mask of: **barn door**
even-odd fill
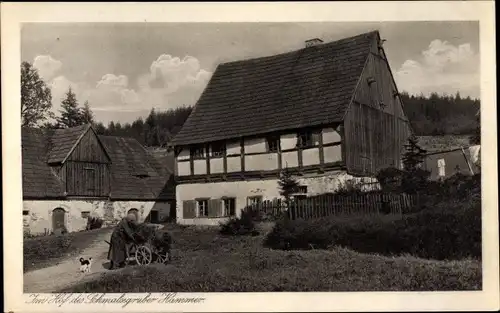
[[[60,208],[57,208],[53,210],[52,215],[52,224],[53,232],[56,234],[61,234],[65,232],[66,232],[66,220],[65,222],[66,217],[66,213],[64,209]]]
[[[131,213],[135,215],[136,219],[136,221],[139,221],[139,211],[137,209],[133,208],[131,209],[127,212],[127,214],[131,214]]]

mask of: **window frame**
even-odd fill
[[[262,204],[264,200],[262,195],[256,195],[252,196],[248,196],[247,199],[247,207],[254,205],[256,203],[249,203],[254,199],[259,199],[258,203],[261,204]]]
[[[208,201],[211,199],[207,198],[197,198],[196,200],[195,198],[196,204],[196,217],[201,218],[208,218]],[[200,209],[200,203],[204,203],[203,209],[203,213],[205,214],[201,214],[202,212]]]
[[[302,130],[298,132],[297,133],[297,148],[304,149],[313,148],[318,146],[315,141],[315,136],[321,136],[321,130]],[[305,141],[304,143],[304,139],[305,137]]]
[[[236,216],[236,198],[234,197],[224,197],[220,200],[222,200],[223,210],[223,216],[225,217],[229,217]],[[228,211],[227,201],[232,201],[233,205],[232,210],[233,211],[232,214],[229,214]],[[231,211],[230,209],[229,211]]]
[[[199,159],[205,159],[206,157],[206,150],[205,146],[193,146],[191,147],[190,148],[190,158],[194,160]]]

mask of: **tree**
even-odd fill
[[[82,109],[81,110],[82,117],[84,122],[90,124],[94,124],[95,122],[93,113],[89,105],[88,101],[85,101],[85,102]]]
[[[298,181],[292,177],[291,173],[290,172],[286,166],[282,171],[281,170],[280,177],[278,183],[280,191],[280,195],[282,195],[285,199],[285,203],[288,209],[290,203],[290,199],[292,194],[298,191],[299,185]]]
[[[82,110],[79,106],[75,94],[70,87],[66,94],[66,98],[62,102],[62,110],[60,110],[61,116],[56,119],[60,127],[65,128],[73,127],[81,125],[85,123]]]
[[[28,62],[22,62],[21,67],[21,112],[22,126],[31,127],[37,126],[40,123],[45,121],[49,118],[53,117],[53,114],[50,110],[52,106],[52,97],[50,88],[46,84],[40,77],[37,70]]]
[[[408,140],[408,143],[404,145],[405,151],[403,155],[403,163],[404,171],[402,179],[402,186],[404,191],[408,193],[415,193],[424,188],[428,179],[430,172],[422,169],[420,165],[424,162],[426,155],[426,151],[418,145],[418,139],[415,135],[411,135]]]

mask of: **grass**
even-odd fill
[[[23,260],[23,271],[26,272],[51,266],[60,262],[68,257],[76,255],[86,248],[93,244],[100,235],[112,231],[108,228],[102,228],[88,231],[74,232],[59,236],[54,235],[24,239],[23,244],[24,259]]]
[[[168,225],[173,238],[173,262],[167,265],[133,266],[117,271],[105,273],[98,279],[61,290],[61,292],[83,292],[87,293],[118,292],[220,292],[236,291],[243,292],[286,291],[416,291],[445,290],[481,290],[481,262],[476,260],[448,261],[433,261],[415,258],[411,256],[391,257],[363,254],[344,248],[337,247],[324,250],[290,251],[272,250],[262,246],[263,236],[240,236],[232,237],[219,235],[218,228],[205,228],[183,227]]]

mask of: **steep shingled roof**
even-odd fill
[[[191,114],[173,141],[173,145],[187,145],[278,131],[338,122],[342,121],[366,62],[372,41],[380,35],[375,31],[333,42],[322,44],[283,54],[241,61],[220,64],[217,68],[206,88],[196,104]]]
[[[161,199],[170,200],[175,198],[175,187],[172,174],[173,159],[168,159],[172,164],[161,164],[164,160],[157,159],[134,139],[111,136],[98,136],[111,159],[110,169],[111,179],[110,199],[131,199],[144,200]],[[22,128],[22,140],[23,196],[32,198],[65,197],[63,184],[56,175],[56,168],[49,165],[48,160],[63,160],[81,135],[85,132],[86,128],[79,127],[75,130],[69,129],[64,132],[57,130],[45,130],[26,128]],[[66,134],[74,141],[72,142],[61,134]]]
[[[64,191],[61,183],[47,163],[47,155],[49,147],[49,142],[50,134],[40,129],[22,128],[22,164],[23,194],[24,197],[37,197],[41,198],[56,197],[62,196]]]
[[[128,138],[112,136],[99,136],[112,160],[111,169],[111,198],[147,198],[149,199],[158,197],[171,199],[175,198],[175,190],[170,171],[165,171],[165,167],[136,140],[132,138]]]

